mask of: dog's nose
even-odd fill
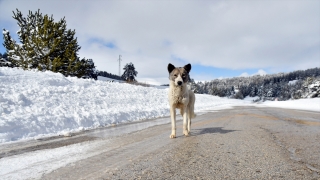
[[[182,81],[178,81],[177,83],[178,85],[182,85]]]

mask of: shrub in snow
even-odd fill
[[[243,99],[244,98],[242,93],[240,91],[238,92],[234,95],[235,100],[236,99]]]
[[[302,96],[302,91],[300,90],[297,91],[292,93],[291,96],[292,99],[300,99]]]

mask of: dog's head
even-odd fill
[[[169,79],[174,82],[175,85],[177,86],[181,86],[189,81],[189,73],[191,69],[191,65],[189,64],[188,64],[183,67],[176,67],[173,65],[169,63],[168,65]]]

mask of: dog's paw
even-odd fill
[[[189,134],[191,130],[190,129],[189,127],[187,130],[187,131]]]
[[[189,136],[189,131],[185,130],[184,129],[183,133],[185,136]]]
[[[176,138],[176,135],[175,134],[171,134],[170,137],[171,139]]]

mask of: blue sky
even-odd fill
[[[118,75],[118,56],[122,55],[122,67],[127,63],[132,62],[138,72],[137,80],[154,84],[163,84],[168,82],[167,64],[171,63],[180,68],[188,63],[192,64],[191,76],[197,81],[208,81],[212,79],[260,74],[268,74],[306,69],[320,66],[320,1],[308,0],[303,1],[297,0],[288,1],[284,0],[276,1],[226,1],[222,0],[212,1],[203,0],[197,1],[186,0],[164,1],[149,1],[145,0],[135,1],[124,0],[120,1],[92,1],[86,0],[76,1],[50,0],[46,1],[36,0],[21,1],[1,0],[0,5],[0,27],[8,29],[13,36],[18,29],[16,22],[12,17],[12,11],[17,8],[26,16],[29,10],[34,11],[38,9],[44,14],[52,15],[56,21],[65,16],[67,23],[67,28],[76,30],[76,36],[81,47],[79,54],[80,58],[84,57],[93,59],[97,68]],[[0,45],[0,53],[4,52],[2,45]]]
[[[0,43],[1,43],[0,48],[0,53],[2,54],[6,51],[2,44],[3,44],[3,38],[1,36]]]

